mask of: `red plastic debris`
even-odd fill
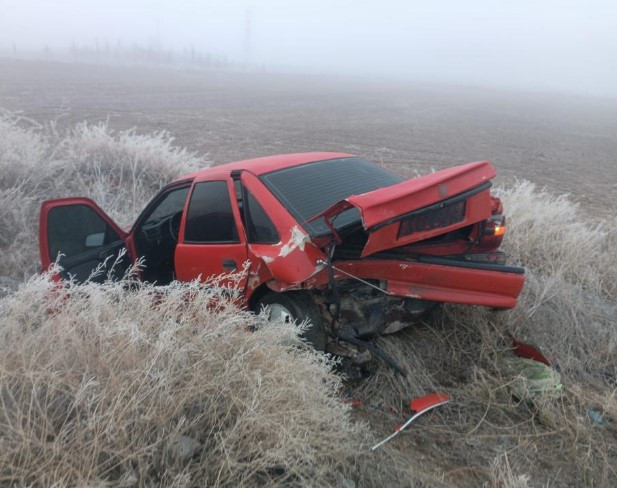
[[[513,336],[510,337],[514,346],[514,354],[519,357],[536,360],[537,361],[543,363],[548,366],[551,366],[551,362],[540,352],[539,348],[536,347],[518,340]]]
[[[433,393],[419,398],[415,399],[410,402],[410,408],[415,412],[404,424],[396,426],[394,432],[371,448],[370,451],[374,451],[381,446],[396,436],[410,425],[416,418],[433,409],[450,401],[449,395],[441,393]]]
[[[450,396],[446,394],[442,393],[433,393],[411,400],[410,405],[410,409],[415,412],[420,412],[430,407],[434,406],[438,404],[444,403],[450,400]]]

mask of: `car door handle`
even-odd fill
[[[224,269],[229,270],[236,270],[237,268],[237,264],[235,260],[231,259],[223,259],[222,261],[222,265]]]

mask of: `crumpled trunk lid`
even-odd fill
[[[358,195],[353,195],[335,204],[310,220],[324,217],[327,223],[339,214],[353,207],[360,211],[363,226],[368,235],[368,240],[360,256],[365,257],[378,252],[418,242],[468,226],[486,219],[491,216],[490,181],[496,174],[492,165],[487,160],[457,166],[397,184]]]

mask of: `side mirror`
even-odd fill
[[[85,239],[85,247],[88,248],[92,248],[99,247],[103,245],[105,240],[105,232],[100,232],[102,233],[98,233],[87,235]]]

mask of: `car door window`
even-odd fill
[[[72,257],[96,247],[107,245],[121,240],[120,236],[91,208],[85,205],[69,205],[56,207],[50,210],[48,224],[48,241],[51,260],[56,260],[59,253],[66,257]]]
[[[244,208],[245,222],[248,240],[249,243],[270,244],[275,244],[279,242],[280,238],[276,229],[273,223],[261,205],[251,192],[244,187],[244,193],[245,197]]]
[[[185,187],[170,191],[169,191],[155,207],[150,214],[145,220],[142,225],[143,226],[147,225],[155,221],[169,217],[179,212],[182,212],[188,193],[189,187]]]
[[[47,237],[50,259],[57,262],[64,269],[63,276],[74,278],[78,282],[84,282],[98,266],[106,260],[105,272],[109,271],[107,267],[114,263],[114,258],[124,245],[121,236],[91,207],[81,204],[73,204],[51,208],[49,212],[47,224]],[[115,272],[121,275],[130,264],[128,257],[119,263],[115,263]],[[93,281],[101,281],[108,275],[101,273]]]
[[[228,186],[225,181],[210,181],[196,184],[191,195],[186,221],[184,241],[188,243],[239,243],[239,238],[235,220],[232,209]]]

